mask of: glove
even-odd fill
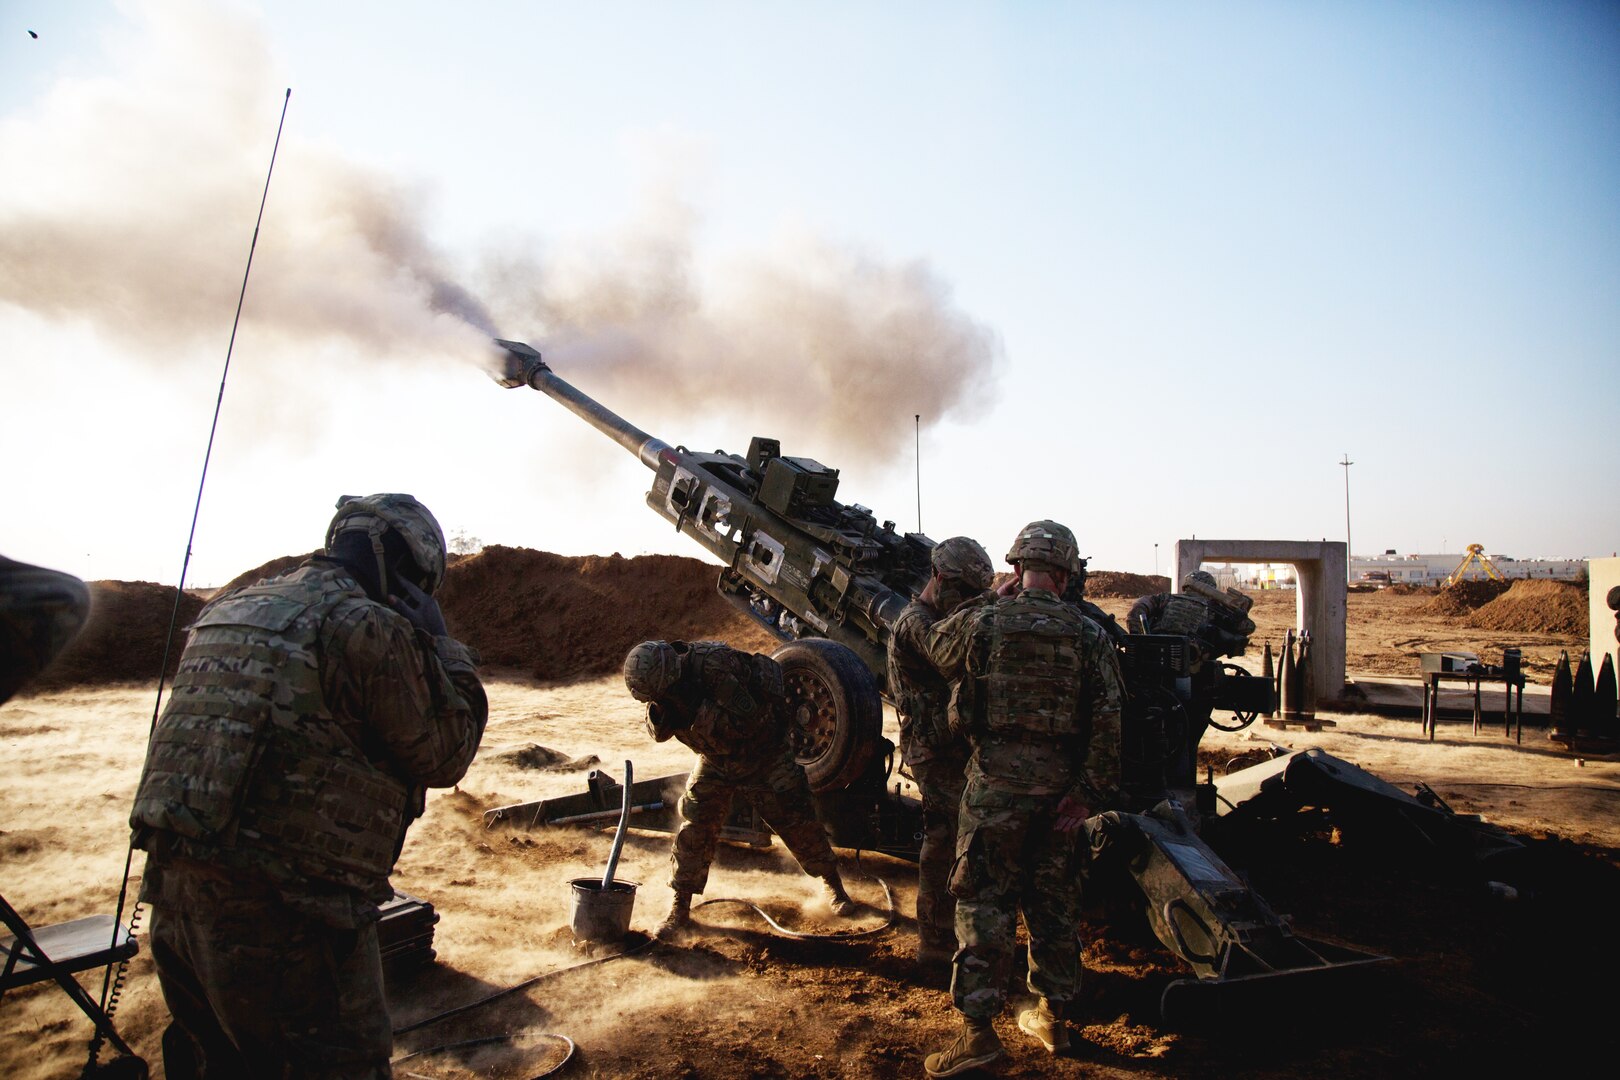
[[[390,596],[390,605],[416,628],[435,638],[448,635],[440,606],[434,598],[402,576],[392,582],[399,592]]]
[[[1067,833],[1081,827],[1091,815],[1091,808],[1081,795],[1074,791],[1063,796],[1058,805],[1053,828],[1057,831]]]

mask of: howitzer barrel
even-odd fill
[[[663,441],[649,435],[554,374],[542,359],[538,351],[524,343],[494,339],[506,352],[504,371],[495,378],[503,387],[512,388],[525,385],[546,394],[631,452],[649,469],[657,470],[661,454],[671,447]]]

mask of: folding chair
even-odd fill
[[[114,916],[92,916],[33,930],[4,898],[0,895],[0,919],[12,934],[0,938],[0,955],[5,959],[0,972],[0,998],[10,989],[52,978],[94,1024],[97,1031],[125,1056],[136,1056],[116,1031],[106,1013],[75,980],[72,973],[116,964],[136,954],[139,944],[124,926],[116,926]]]

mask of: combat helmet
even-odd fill
[[[942,541],[933,548],[931,555],[931,569],[942,578],[962,581],[971,588],[981,591],[990,588],[995,576],[988,553],[977,541],[965,536],[955,536]]]
[[[380,493],[366,496],[342,496],[327,531],[326,548],[330,552],[338,535],[352,531],[367,534],[378,562],[380,580],[386,582],[386,559],[384,553],[384,536],[391,533],[399,538],[421,574],[420,588],[432,596],[444,581],[447,558],[444,534],[433,514],[410,494]]]
[[[659,700],[678,679],[681,671],[679,651],[667,641],[645,641],[632,648],[624,660],[623,671],[626,687],[637,701],[650,702]]]
[[[1027,524],[1019,534],[1006,558],[1007,562],[1017,565],[1033,562],[1048,564],[1070,574],[1075,573],[1079,567],[1078,547],[1074,535],[1066,526],[1050,520],[1040,520]]]
[[[1197,581],[1202,583],[1211,588],[1218,588],[1218,583],[1215,577],[1210,573],[1201,569],[1194,571],[1188,575],[1187,582]]]

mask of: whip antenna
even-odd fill
[[[289,87],[285,94],[258,210],[230,335],[204,458],[180,576],[160,667],[156,698],[148,737],[159,719],[169,659],[179,618],[207,474],[221,413],[226,383],[250,273],[291,92]],[[100,1003],[104,1012],[110,1020],[127,961],[119,963],[116,981],[111,966],[105,970]],[[134,848],[132,842],[126,850],[126,862],[114,920],[114,945],[124,909]],[[102,1034],[99,1024],[90,1044],[90,1056],[86,1071],[93,1069],[99,1057]],[[132,916],[130,931],[132,935],[138,914]]]
[[[230,364],[259,233],[291,92],[290,87],[286,91],[256,220],[229,340],[205,454],[173,612],[166,641],[152,723],[154,729],[157,722],[166,675],[168,658],[172,646],[192,550],[208,468],[217,431]]]

